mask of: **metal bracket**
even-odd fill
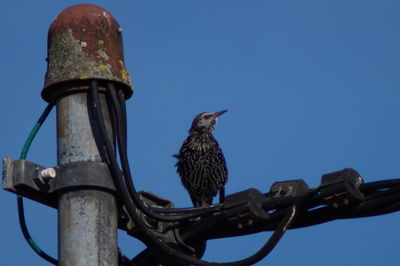
[[[54,208],[57,208],[57,202],[60,193],[66,190],[83,189],[89,189],[104,190],[114,194],[116,190],[107,165],[106,163],[90,161],[82,162],[75,162],[52,168],[47,168],[33,163],[26,160],[14,160],[10,158],[3,158],[3,189],[20,195]],[[193,247],[188,245],[181,240],[178,230],[179,223],[173,222],[162,222],[149,217],[137,210],[145,223],[149,230],[153,231],[161,240],[168,244],[179,248],[186,253],[193,255],[198,251],[199,247]],[[173,202],[146,191],[139,192],[141,200],[148,206],[163,208],[174,208]],[[123,207],[119,212],[119,228],[128,232],[129,234],[140,238],[135,224],[126,213]],[[200,253],[204,248],[206,246],[200,246]]]
[[[107,165],[106,163],[90,161],[84,162],[75,162],[52,168],[47,168],[33,163],[26,160],[14,160],[10,158],[4,158],[3,163],[3,189],[23,196],[51,207],[57,208],[58,194],[63,191],[67,190],[82,189],[91,189],[104,190],[114,194],[116,190]],[[163,222],[153,219],[138,211],[142,218],[148,228],[158,235],[165,243],[179,247],[189,253],[193,253],[194,249],[183,242],[179,237],[176,231],[178,227],[178,223]],[[174,203],[147,191],[143,191],[139,193],[141,199],[147,206],[163,208],[174,208]],[[133,236],[137,233],[136,226],[126,213],[125,209],[121,209],[119,216],[119,228],[126,231]]]
[[[179,249],[184,252],[193,256],[196,254],[203,254],[205,247],[205,243],[188,244],[181,239],[179,231],[179,222],[163,222],[148,216],[138,210],[137,211],[146,225],[149,231],[150,230],[161,240],[165,243]],[[165,198],[159,196],[148,191],[140,191],[139,194],[140,198],[148,207],[169,208],[174,208],[173,202]],[[129,217],[124,207],[119,217],[119,228],[126,231],[131,236],[140,238],[138,230],[134,222]]]
[[[115,188],[107,165],[102,162],[89,161],[85,162],[76,162],[52,168],[47,168],[33,163],[26,160],[14,160],[10,158],[3,158],[3,189],[23,196],[55,208],[57,204],[57,194],[61,191],[67,189],[99,189],[114,192]]]

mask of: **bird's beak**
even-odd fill
[[[223,111],[215,112],[214,115],[216,117],[218,117],[223,114],[227,112],[229,110],[221,110]]]

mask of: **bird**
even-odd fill
[[[181,179],[181,182],[188,192],[194,207],[208,207],[212,204],[212,200],[219,191],[220,203],[224,202],[225,191],[224,187],[227,182],[228,172],[226,162],[222,151],[218,143],[213,134],[217,121],[218,117],[227,112],[229,110],[223,110],[218,112],[204,112],[199,114],[195,117],[189,130],[189,135],[182,144],[178,154],[172,155],[177,158],[176,164],[177,172]]]

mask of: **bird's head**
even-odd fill
[[[204,112],[197,115],[194,119],[192,123],[192,125],[189,131],[189,134],[200,133],[211,133],[215,127],[217,120],[218,117],[228,111],[229,110],[221,110],[223,111],[215,112]]]

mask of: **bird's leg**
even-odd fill
[[[210,206],[211,204],[207,202],[202,202],[202,206],[200,207],[205,208],[211,207]]]
[[[219,196],[220,204],[224,203],[225,193],[225,188],[223,187],[221,188],[220,188],[219,192]]]
[[[193,207],[199,207],[198,202],[193,196],[190,196],[192,203],[193,203]]]

